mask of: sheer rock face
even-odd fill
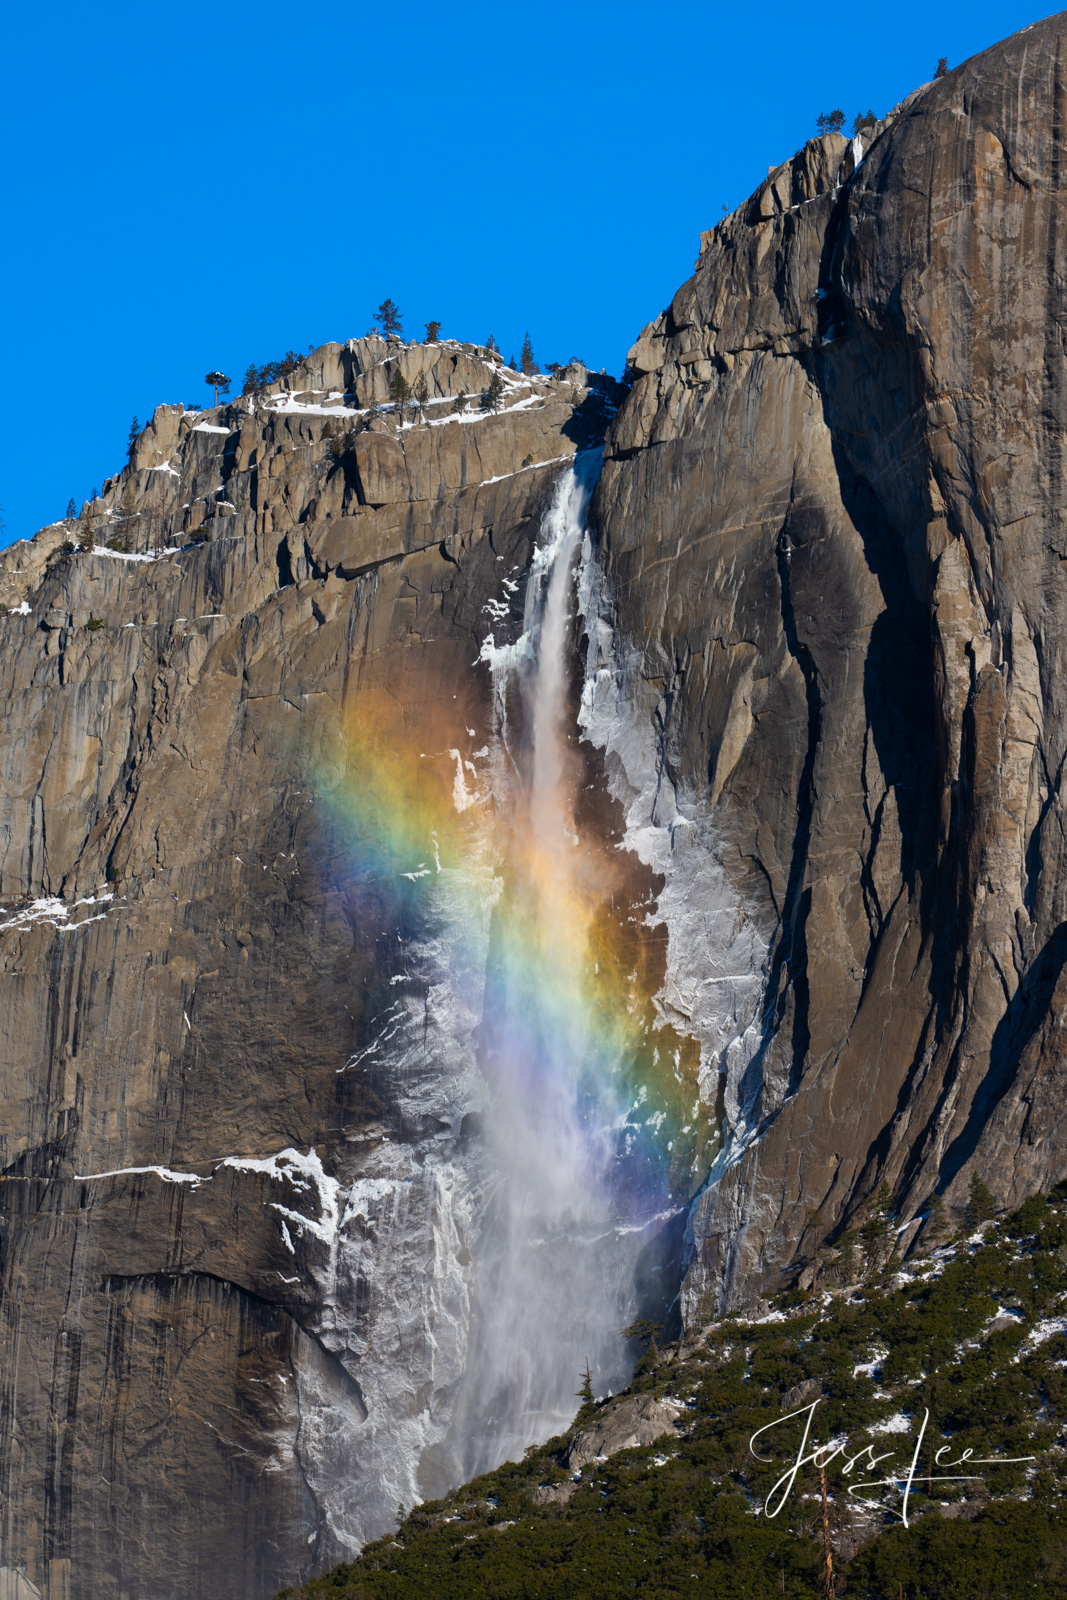
[[[162,406],[133,447],[130,465],[81,516],[0,554],[0,715],[0,1185],[1,1583],[30,1582],[54,1600],[123,1593],[147,1600],[257,1600],[391,1525],[397,1505],[435,1487],[417,1473],[444,1433],[469,1321],[469,1248],[484,1174],[463,1117],[481,1109],[469,1018],[450,989],[447,956],[414,945],[393,901],[377,901],[323,799],[344,768],[343,721],[369,697],[387,697],[399,717],[474,760],[491,721],[489,669],[476,663],[491,627],[501,643],[521,633],[522,580],[559,464],[602,432],[610,408],[583,371],[508,386],[501,413],[444,420],[461,388],[485,390],[490,366],[473,347],[354,343],[324,348],[268,393],[202,414]],[[384,398],[395,366],[429,373],[441,404],[399,433],[388,417],[355,434],[356,404]],[[391,1056],[372,1049],[384,1013],[397,1039]],[[88,534],[129,548],[62,553]],[[187,544],[188,531],[207,526],[214,539]]]
[[[728,1089],[741,1109],[728,1164],[694,1209],[687,1301],[752,1294],[810,1254],[809,1210],[840,1226],[886,1176],[907,1220],[937,1185],[957,1207],[975,1168],[1004,1206],[1067,1174],[1062,1023],[1067,942],[1062,776],[1067,740],[1067,510],[1064,502],[1067,233],[1062,179],[1067,22],[1062,14],[1032,27],[917,92],[878,127],[866,152],[834,135],[812,141],[733,216],[704,236],[695,274],[631,352],[639,378],[613,429],[594,510],[613,587],[619,640],[637,654],[679,805],[713,815],[723,860],[771,938],[759,1050]]]

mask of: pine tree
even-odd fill
[[[69,497],[68,504],[65,515],[65,520],[77,520],[78,514],[73,497]]]
[[[653,1371],[660,1360],[655,1334],[662,1332],[661,1326],[646,1319],[639,1319],[623,1330],[623,1338],[636,1340],[639,1345],[639,1354],[635,1365],[634,1376],[636,1380]]]
[[[429,389],[428,382],[425,372],[420,372],[417,377],[412,392],[414,400],[419,410],[420,416],[424,415],[424,408],[429,396]]]
[[[876,124],[878,119],[871,108],[864,112],[858,112],[854,120],[852,133],[854,137],[860,133],[866,128],[873,128]]]
[[[491,412],[497,411],[504,393],[504,382],[498,371],[494,371],[490,378],[489,384],[485,392],[484,403],[485,409]]]
[[[938,61],[934,76],[935,79],[941,79],[948,76],[948,65],[946,56],[938,59]]]
[[[242,391],[243,395],[255,395],[260,388],[257,369],[255,363],[250,363],[246,371]]]
[[[992,1195],[976,1170],[973,1170],[970,1180],[966,1210],[966,1219],[969,1226],[974,1226],[994,1216],[995,1207]]]
[[[204,380],[206,384],[214,387],[214,407],[218,406],[218,397],[220,392],[225,396],[229,390],[231,379],[220,371],[214,371],[206,374]]]
[[[512,371],[517,373],[518,369],[514,355],[508,360],[508,368]]]
[[[398,367],[391,376],[389,394],[396,406],[396,412],[399,426],[403,426],[405,408],[411,396],[411,387]]]
[[[539,371],[535,358],[529,332],[525,333],[520,358],[520,369],[524,376],[536,375]]]
[[[820,113],[816,119],[816,124],[820,134],[841,132],[845,119],[845,114],[840,108],[836,108],[829,113]]]
[[[383,337],[387,340],[395,336],[399,337],[402,330],[402,314],[391,298],[385,298],[374,314],[374,320],[379,324]]]
[[[487,339],[485,347],[487,353],[491,355],[499,352],[499,348],[492,333],[491,332]]]
[[[452,411],[455,415],[463,412],[467,409],[468,401],[468,396],[466,390],[461,388],[453,403]]]
[[[659,1362],[659,1353],[656,1338],[656,1330],[654,1329],[651,1334],[648,1343],[635,1368],[635,1377],[641,1376],[654,1371]]]
[[[140,430],[137,416],[135,414],[131,421],[128,436],[128,457],[132,456],[132,451]]]
[[[820,1208],[809,1211],[807,1219],[807,1229],[812,1231],[814,1235],[812,1258],[812,1281],[811,1285],[812,1295],[816,1293],[817,1289],[820,1263],[820,1250],[822,1242],[823,1218]]]
[[[934,1250],[943,1241],[950,1231],[947,1211],[942,1196],[935,1191],[930,1197],[927,1217],[922,1234],[924,1249]]]
[[[581,1385],[575,1396],[581,1403],[574,1423],[579,1423],[584,1421],[596,1411],[596,1398],[592,1387],[590,1366],[587,1359],[585,1367],[581,1374]]]
[[[893,1208],[891,1191],[884,1178],[875,1196],[866,1221],[860,1231],[869,1264],[877,1269],[883,1267],[888,1263],[895,1236],[895,1212]]]
[[[438,341],[441,325],[440,321],[432,320],[425,325],[426,337],[426,342],[433,343]]]
[[[849,1229],[843,1234],[838,1242],[838,1263],[841,1282],[846,1285],[850,1285],[857,1279],[858,1255],[857,1246],[858,1234],[855,1229]]]
[[[94,485],[91,490],[89,499],[91,504],[100,498],[100,493],[98,488]]]
[[[120,505],[118,520],[120,524],[116,537],[112,542],[116,547],[126,551],[130,551],[135,530],[134,525],[138,515],[135,506],[132,486],[127,486]]]

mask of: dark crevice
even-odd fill
[[[1041,836],[1046,819],[1058,800],[1063,770],[1062,759],[1054,780],[1050,778],[1046,767],[1044,772],[1048,793],[1027,843],[1024,860],[1026,878],[1023,903],[1028,913],[1033,916],[1035,911],[1038,885],[1044,862],[1041,847]]]
[[[315,579],[320,581],[328,577],[328,568],[319,565],[309,543],[305,537],[304,544],[304,557],[309,574]]]
[[[775,997],[778,1010],[774,1028],[779,1025],[786,992],[780,981],[783,963],[794,995],[794,1012],[789,1093],[796,1092],[810,1045],[809,1009],[810,993],[807,966],[807,919],[811,901],[810,889],[802,887],[809,851],[814,805],[814,766],[821,735],[822,710],[815,663],[810,650],[799,638],[791,591],[790,559],[793,547],[789,531],[796,518],[792,507],[778,538],[776,554],[781,596],[781,617],[788,647],[804,678],[807,709],[807,742],[797,795],[797,819],[783,911],[782,930],[775,956],[769,993]]]
[[[814,766],[821,736],[822,712],[816,666],[810,650],[798,636],[792,593],[791,557],[795,548],[789,530],[800,534],[810,515],[791,506],[778,537],[776,552],[782,623],[787,645],[802,674],[805,685],[807,717],[805,754],[797,791],[797,818],[790,864],[760,1020],[761,1041],[738,1087],[740,1103],[753,1107],[762,1089],[765,1060],[774,1040],[786,1023],[790,993],[793,1000],[790,1073],[786,1097],[794,1093],[803,1073],[810,1042],[806,924],[811,904],[811,892],[802,885],[808,860],[814,805]],[[764,1120],[763,1131],[776,1119],[780,1104]],[[818,531],[805,529],[815,542]]]
[[[1067,960],[1067,922],[1061,922],[1026,972],[994,1031],[987,1070],[973,1097],[966,1124],[947,1149],[941,1163],[940,1186],[947,1187],[973,1154],[989,1119],[1000,1101],[1016,1079],[1023,1054],[1033,1038],[1049,1016],[1054,991]]]

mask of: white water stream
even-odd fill
[[[403,966],[363,1048],[339,1070],[373,1074],[374,1091],[412,1128],[437,1128],[411,1142],[382,1138],[359,1161],[359,1176],[345,1184],[291,1163],[275,1177],[288,1229],[297,1190],[328,1256],[314,1271],[321,1310],[315,1332],[360,1386],[359,1406],[322,1386],[313,1363],[298,1373],[301,1426],[294,1453],[324,1515],[317,1560],[349,1554],[393,1525],[397,1506],[435,1495],[565,1429],[575,1413],[582,1369],[589,1363],[598,1394],[618,1387],[628,1376],[623,1328],[644,1310],[641,1286],[671,1208],[651,1168],[638,1170],[641,1141],[656,1134],[656,1115],[619,1070],[619,991],[597,990],[592,918],[618,848],[594,840],[577,815],[589,775],[578,737],[602,751],[607,784],[625,826],[624,849],[652,867],[665,884],[653,911],[632,906],[631,921],[652,915],[667,927],[666,973],[654,1005],[661,1019],[700,1041],[700,1096],[712,1105],[723,1073],[729,1096],[751,1054],[765,948],[726,882],[699,800],[686,803],[665,782],[654,733],[655,690],[638,660],[622,658],[608,622],[613,609],[585,532],[585,512],[598,462],[588,457],[561,474],[528,570],[521,636],[498,647],[490,636],[481,654],[494,678],[495,728],[470,734],[483,759],[477,770],[457,757],[456,810],[481,844],[466,856],[438,856],[435,838],[417,869],[423,931],[405,940]],[[589,642],[583,677],[577,652],[582,636]],[[279,1437],[279,1463],[294,1446]]]
[[[510,651],[504,669],[519,681],[500,684],[501,699],[518,687],[524,710],[525,741],[510,751],[521,779],[512,804],[509,885],[495,928],[496,981],[487,989],[485,1033],[490,1094],[484,1129],[493,1173],[493,1194],[475,1256],[473,1340],[453,1433],[461,1476],[471,1476],[566,1428],[574,1413],[581,1373],[587,1362],[600,1393],[626,1381],[627,1355],[621,1332],[636,1313],[635,1262],[643,1243],[641,1223],[621,1218],[611,1179],[612,1128],[626,1112],[587,999],[589,895],[574,808],[580,769],[571,685],[576,623],[575,575],[584,537],[590,479],[572,470],[562,476],[543,524],[543,539],[529,578],[523,648]]]

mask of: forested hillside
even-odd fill
[[[870,1600],[1014,1600],[1021,1594],[1056,1600],[1067,1590],[1067,1433],[1067,1194],[1063,1188],[902,1263],[896,1260],[859,1283],[784,1294],[757,1318],[718,1318],[684,1341],[657,1348],[652,1330],[637,1331],[645,1346],[627,1396],[584,1404],[570,1433],[406,1516],[396,1533],[320,1580],[285,1592],[285,1600],[496,1600],[700,1596],[726,1600],[826,1596],[828,1541],[835,1593]],[[653,1412],[651,1442],[617,1450],[643,1412]],[[804,1466],[787,1482],[810,1420]],[[756,1437],[752,1437],[792,1411],[794,1419]],[[820,1464],[825,1470],[826,1524],[824,1529]],[[598,1445],[618,1453],[587,1456]]]

